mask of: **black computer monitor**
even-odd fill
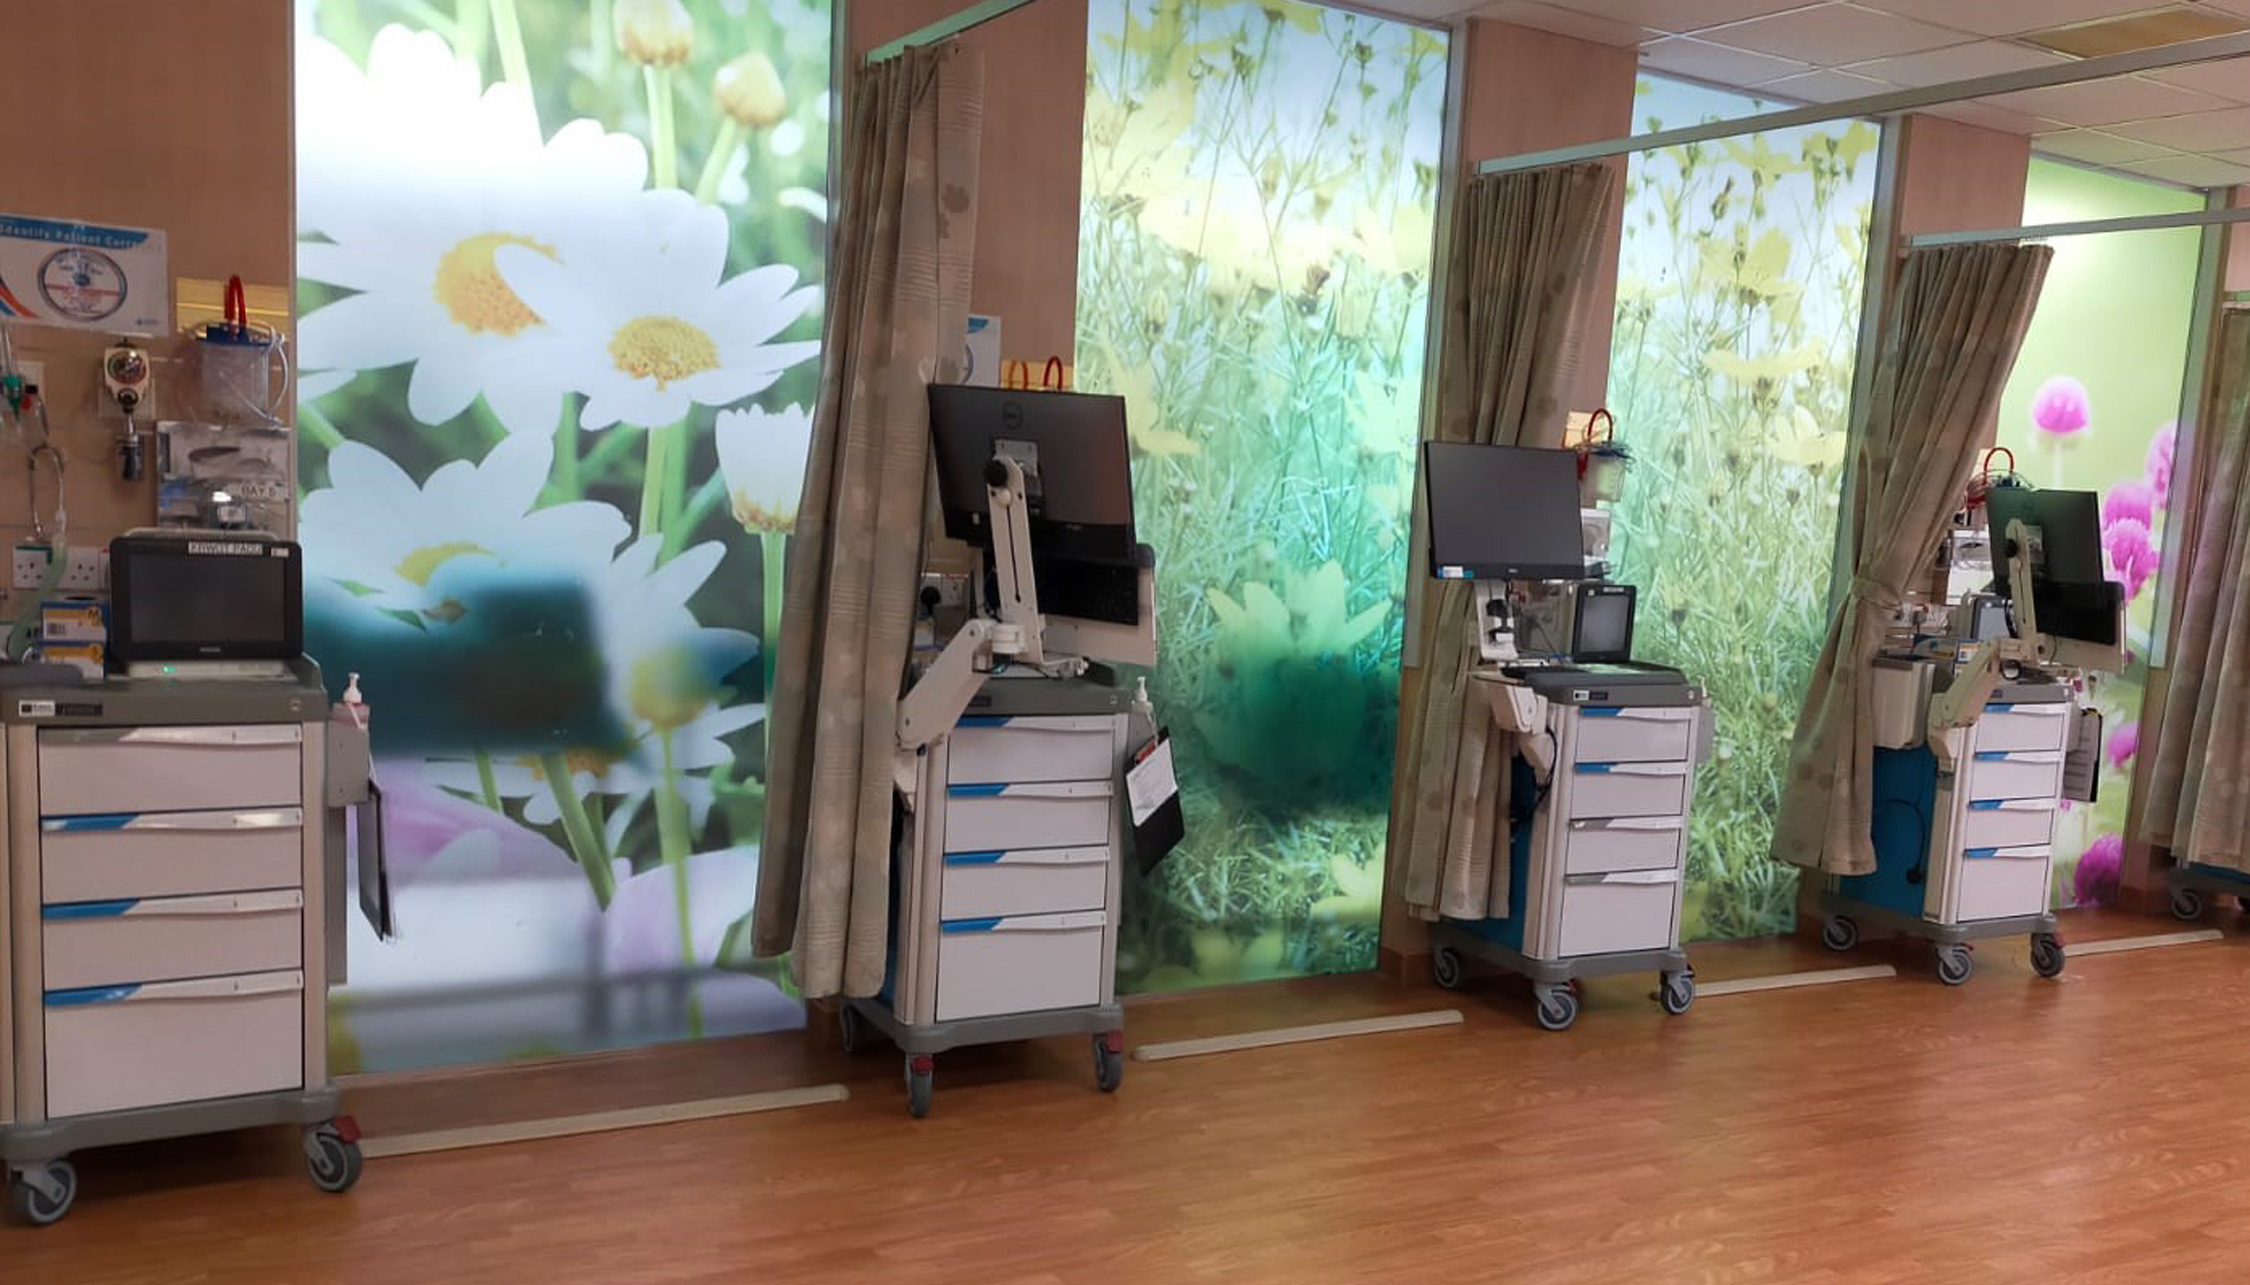
[[[1128,564],[1134,559],[1135,537],[1125,406],[1122,397],[953,385],[931,385],[928,395],[940,501],[946,535],[986,549],[991,546],[985,467],[998,454],[1025,465],[1029,531],[1035,555]]]
[[[1580,579],[1586,577],[1575,451],[1443,442],[1424,442],[1422,464],[1429,529],[1429,572],[1438,579]]]
[[[1986,501],[1996,595],[2017,602],[2029,591],[2042,633],[2107,646],[2118,645],[2117,623],[2123,588],[2104,576],[2098,495],[2087,491],[2036,490],[2028,487],[1999,487],[1988,492]],[[2007,533],[2012,522],[2021,522],[2031,534],[2031,586],[2012,584],[2010,560],[2014,550]]]

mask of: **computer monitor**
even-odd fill
[[[940,384],[928,387],[932,437],[945,534],[979,547],[991,547],[985,468],[996,455],[1019,461],[1026,475],[1028,528],[1035,556],[1131,564],[1136,550],[1125,405],[1122,397]]]
[[[1445,442],[1425,441],[1422,462],[1429,531],[1429,572],[1436,579],[1499,580],[1580,579],[1586,575],[1575,451]]]
[[[2042,633],[2108,647],[2119,644],[2117,633],[2122,587],[2104,576],[2098,497],[2094,492],[2005,487],[1991,489],[1986,500],[1996,595],[2018,602],[2029,591]],[[2013,585],[2010,564],[2014,550],[2007,535],[2012,522],[2021,522],[2031,536],[2032,585]]]

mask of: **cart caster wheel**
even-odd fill
[[[934,1089],[934,1058],[927,1055],[909,1056],[906,1062],[906,1076],[909,1112],[914,1119],[925,1118],[930,1110]]]
[[[2064,970],[2066,959],[2064,944],[2057,936],[2047,933],[2039,933],[2032,936],[2030,957],[2035,973],[2042,978],[2054,978],[2060,976]]]
[[[1973,955],[1966,945],[1950,945],[1940,948],[1937,954],[1937,972],[1940,981],[1949,986],[1959,986],[1967,982],[1972,974],[1974,965]]]
[[[847,1002],[839,1010],[839,1028],[842,1049],[848,1055],[855,1055],[867,1051],[872,1045],[872,1039],[866,1019]]]
[[[1535,992],[1535,1013],[1538,1024],[1545,1030],[1558,1032],[1570,1029],[1579,1015],[1580,1003],[1577,995],[1568,986],[1547,987]]]
[[[1830,950],[1840,952],[1849,951],[1858,944],[1859,935],[1856,923],[1848,917],[1836,916],[1825,921],[1821,936],[1822,943]]]
[[[2200,919],[2204,911],[2205,905],[2202,893],[2194,888],[2176,888],[2171,892],[2170,904],[2171,912],[2175,918],[2190,922]]]
[[[364,1157],[356,1137],[356,1128],[342,1128],[333,1123],[307,1130],[305,1141],[308,1173],[315,1187],[324,1192],[338,1194],[348,1191],[358,1182],[362,1174]]]
[[[1436,984],[1442,989],[1458,990],[1465,983],[1465,970],[1463,961],[1458,951],[1451,947],[1442,946],[1437,948],[1433,956],[1433,973]]]
[[[73,1206],[78,1187],[76,1169],[68,1160],[59,1159],[45,1163],[36,1174],[20,1173],[14,1175],[10,1187],[10,1204],[13,1215],[19,1222],[32,1227],[49,1227],[65,1217]]]
[[[1697,994],[1693,971],[1680,971],[1663,974],[1659,998],[1662,1007],[1668,1015],[1679,1016],[1689,1011]]]
[[[1096,1035],[1092,1039],[1097,1088],[1104,1093],[1114,1093],[1121,1085],[1125,1071],[1122,1032],[1110,1032]]]

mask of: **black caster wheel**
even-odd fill
[[[930,1110],[934,1089],[934,1058],[928,1055],[910,1055],[906,1061],[906,1077],[910,1115],[916,1119],[925,1118]]]
[[[1844,916],[1833,916],[1824,923],[1821,936],[1822,943],[1830,950],[1840,952],[1849,951],[1857,944],[1859,937],[1857,925],[1852,919]]]
[[[1974,963],[1973,956],[1968,946],[1956,944],[1940,947],[1936,957],[1938,978],[1946,986],[1959,986],[1967,982],[1973,973]]]
[[[1465,983],[1465,970],[1463,961],[1458,951],[1451,947],[1439,946],[1433,956],[1433,972],[1436,985],[1447,990],[1457,990]]]
[[[19,1172],[12,1177],[9,1194],[11,1211],[19,1222],[32,1227],[47,1227],[61,1221],[73,1206],[78,1188],[76,1169],[67,1159],[57,1159],[46,1163],[34,1172]]]
[[[2197,889],[2182,887],[2173,889],[2170,899],[2171,914],[2179,920],[2192,922],[2201,918],[2205,907],[2203,894]]]
[[[1121,1085],[1125,1071],[1125,1058],[1123,1047],[1122,1032],[1111,1032],[1095,1035],[1092,1039],[1096,1084],[1103,1093],[1114,1093]]]
[[[841,1045],[847,1055],[854,1055],[867,1051],[872,1045],[872,1034],[868,1028],[868,1021],[847,1001],[839,1010],[839,1026]]]
[[[1538,1024],[1545,1030],[1559,1032],[1569,1029],[1578,1017],[1581,1005],[1577,994],[1566,985],[1535,990],[1535,1014]]]
[[[364,1162],[355,1126],[347,1119],[309,1129],[304,1137],[308,1172],[313,1184],[320,1190],[334,1195],[348,1191],[360,1180]]]
[[[1663,973],[1659,997],[1662,1008],[1668,1015],[1677,1016],[1684,1014],[1692,1007],[1696,994],[1695,977],[1691,970]]]
[[[2033,934],[2031,939],[2030,960],[2036,974],[2043,978],[2056,978],[2064,971],[2066,959],[2064,945],[2058,937],[2049,933]]]

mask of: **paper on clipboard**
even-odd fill
[[[1145,825],[1166,802],[1177,796],[1178,785],[1174,767],[1172,745],[1168,737],[1157,741],[1151,751],[1129,768],[1126,777],[1128,796],[1133,822],[1136,827]]]

